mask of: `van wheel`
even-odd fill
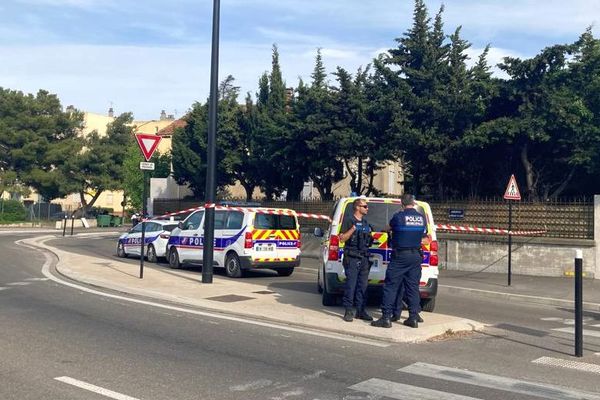
[[[147,259],[148,262],[153,263],[157,263],[157,258],[155,249],[153,245],[149,245],[146,253]]]
[[[240,278],[243,274],[243,270],[241,268],[241,264],[238,256],[234,253],[229,253],[226,258],[225,265],[226,273],[228,277],[236,278]]]
[[[335,306],[337,303],[337,296],[328,292],[327,289],[325,282],[324,283],[322,290],[322,304],[325,306]]]
[[[175,247],[173,247],[169,253],[169,266],[174,269],[178,269],[181,268],[181,265],[178,253]]]
[[[276,270],[278,276],[285,276],[283,277],[291,276],[294,270],[293,266],[289,268],[281,268]]]
[[[125,258],[127,257],[127,253],[125,252],[124,245],[123,243],[118,243],[117,250],[117,256],[121,258]]]
[[[423,311],[428,312],[433,312],[435,307],[435,298],[431,298],[429,299],[425,299],[421,300],[421,307]]]

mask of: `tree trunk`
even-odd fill
[[[535,174],[533,166],[528,157],[528,144],[526,143],[521,147],[520,156],[521,162],[525,172],[527,190],[528,198],[536,200],[537,198],[537,193],[534,182],[535,178]]]
[[[320,197],[322,201],[327,200],[333,200],[332,185],[332,181],[331,177],[326,177],[322,179],[315,179],[315,177],[311,177],[311,178],[319,193]]]
[[[554,199],[558,197],[566,188],[569,182],[570,182],[574,175],[576,169],[577,168],[573,167],[566,178],[563,181],[552,193],[549,197],[549,198]]]
[[[286,200],[289,201],[300,201],[301,199],[301,194],[304,186],[304,182],[301,180],[295,179],[288,185],[287,190]]]
[[[357,179],[357,186],[356,184],[357,192],[356,190],[357,195],[360,195],[362,191],[362,187],[363,169],[363,164],[362,157],[358,157]]]
[[[347,171],[351,178],[350,183],[350,187],[351,191],[357,192],[357,185],[356,174],[354,174],[347,159],[344,159],[344,163],[346,167],[346,171]]]
[[[241,185],[243,186],[246,193],[246,201],[249,202],[253,199],[252,198],[255,186],[242,180],[240,180]]]
[[[84,190],[80,190],[80,192],[79,193],[82,207],[81,207],[83,212],[83,216],[86,216],[97,200],[102,193],[104,189],[97,189],[97,190],[93,197],[92,198],[92,199],[88,204],[85,198],[85,194],[86,194]]]

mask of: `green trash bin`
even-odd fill
[[[122,224],[122,219],[120,216],[112,215],[111,218],[111,226],[116,227],[120,227]]]
[[[99,227],[109,227],[111,223],[111,215],[97,215],[96,219],[98,228]]]

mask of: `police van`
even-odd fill
[[[279,276],[290,276],[300,263],[301,236],[298,221],[294,211],[286,209],[231,207],[217,207],[215,211],[214,254],[214,266],[224,268],[228,277],[241,278],[248,269],[271,269],[276,271]],[[191,214],[172,231],[167,247],[169,265],[173,268],[179,268],[186,263],[202,263],[204,240],[204,208],[200,208]]]
[[[324,233],[320,228],[315,228],[315,236],[323,237],[321,248],[321,262],[318,271],[318,288],[322,296],[322,304],[328,306],[335,305],[343,293],[346,278],[342,262],[344,255],[344,245],[339,238],[341,231],[342,222],[353,214],[353,202],[357,197],[341,198],[334,206],[331,225]],[[391,259],[392,250],[388,241],[388,234],[385,230],[394,213],[402,209],[401,199],[375,198],[361,197],[367,202],[369,209],[366,219],[373,228],[372,236],[373,242],[369,250],[371,265],[369,276],[369,291],[382,291],[387,266]],[[422,242],[423,259],[420,286],[421,306],[423,310],[431,312],[434,310],[438,284],[438,243],[431,209],[428,203],[421,201],[416,201],[416,209],[426,217],[427,233]]]

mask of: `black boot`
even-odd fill
[[[392,327],[392,324],[389,317],[385,316],[382,316],[381,318],[375,321],[371,322],[371,325],[375,327],[390,328]]]
[[[401,316],[399,315],[393,315],[391,319],[389,319],[393,322],[399,322],[401,318]],[[416,320],[419,323],[423,323],[424,321],[420,315],[418,314],[417,313]]]
[[[357,310],[355,317],[358,319],[364,320],[367,321],[373,321],[373,317],[364,309],[359,309],[361,310]]]
[[[349,308],[345,310],[345,314],[344,315],[343,320],[347,322],[352,322],[354,317],[354,313],[353,309]]]
[[[418,328],[418,321],[417,319],[413,317],[414,318],[409,318],[405,320],[404,320],[403,324],[406,326],[413,328]]]

